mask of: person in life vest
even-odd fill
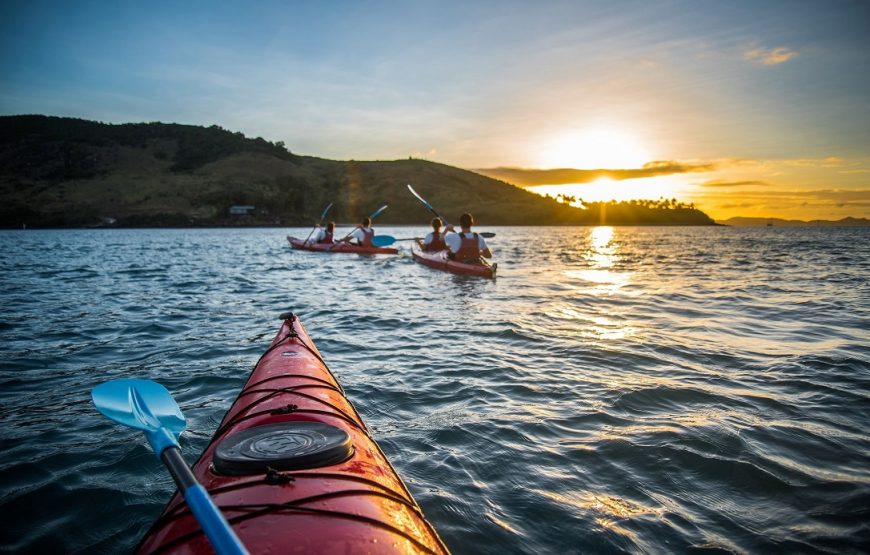
[[[461,262],[470,262],[475,263],[480,262],[480,257],[491,258],[492,254],[487,245],[483,237],[478,234],[471,231],[471,227],[474,222],[472,215],[468,213],[465,213],[460,216],[460,224],[461,232],[456,233],[452,225],[446,227],[446,234],[444,238],[448,249],[448,258]]]
[[[372,239],[376,233],[371,226],[371,219],[367,217],[362,221],[360,226],[353,231],[349,239],[355,239],[358,245],[366,247],[372,247]]]
[[[334,242],[334,238],[335,222],[329,221],[325,228],[321,228],[318,225],[318,229],[313,239],[312,243],[320,243],[331,244]]]
[[[435,217],[431,222],[433,231],[427,234],[425,238],[422,240],[421,245],[424,251],[433,252],[444,250],[446,246],[443,235],[440,231],[442,224],[441,218]]]

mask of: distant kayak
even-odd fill
[[[250,554],[319,553],[414,553],[447,554],[447,549],[367,429],[297,318],[288,312],[282,326],[217,429],[211,441],[193,467],[194,474],[211,495]],[[212,548],[177,492],[139,545],[138,553],[166,552],[192,554],[212,553]]]
[[[481,263],[465,263],[452,260],[448,258],[446,250],[431,252],[424,251],[417,241],[412,244],[412,253],[415,260],[420,263],[429,267],[453,273],[488,278],[494,278],[496,273],[497,264],[490,264],[482,260]]]
[[[294,249],[318,252],[339,253],[376,254],[398,254],[398,249],[390,247],[366,247],[348,243],[319,243],[305,242],[304,240],[291,236],[287,236],[287,240]]]

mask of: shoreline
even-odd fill
[[[767,226],[763,225],[738,225],[718,223],[708,224],[551,224],[544,225],[532,224],[500,224],[490,225],[476,224],[475,228],[481,229],[510,227],[515,228],[589,228],[604,227],[627,228],[664,228],[668,227],[681,228],[717,227],[726,228],[779,229],[816,229],[823,228],[828,229],[835,228],[839,229],[870,228],[870,221],[864,224],[840,224],[833,222]],[[23,227],[0,226],[0,231],[33,231],[56,230],[91,230],[96,231],[119,230],[158,230],[177,229],[181,230],[198,229],[286,229],[313,228],[313,225],[267,225],[199,225],[175,226],[171,225],[139,226],[45,226]],[[392,224],[387,223],[374,227],[405,228],[428,228],[427,223],[413,224]],[[353,228],[358,223],[336,223],[336,227],[343,228]]]
[[[264,224],[262,225],[195,225],[179,226],[171,225],[139,226],[44,226],[22,227],[0,226],[0,230],[19,231],[44,230],[110,230],[133,229],[269,229],[314,228],[311,224],[288,225]],[[705,224],[572,224],[557,223],[543,225],[539,224],[495,224],[489,225],[476,223],[475,228],[513,227],[540,228],[558,227],[562,228],[579,227],[759,227],[757,226],[731,226],[719,223]],[[395,224],[385,223],[373,227],[408,228],[429,228],[427,221],[419,224]],[[350,223],[341,223],[337,222],[335,227],[353,227],[359,225],[358,222]]]

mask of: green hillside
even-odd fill
[[[482,225],[627,224],[709,225],[714,223],[704,213],[693,209],[655,209],[596,205],[595,210],[582,210],[466,170],[422,160],[372,161],[336,161],[293,154],[280,143],[271,143],[261,138],[251,139],[216,126],[204,127],[157,123],[112,125],[76,119],[41,116],[0,116],[0,226],[84,226],[105,224],[129,226],[308,225],[330,201],[336,204],[329,217],[341,222],[353,222],[385,203],[391,206],[377,220],[382,224],[421,224],[432,216],[405,190],[409,182],[447,217],[455,219],[462,211],[471,211]],[[229,209],[236,205],[254,206],[248,215],[231,215]]]

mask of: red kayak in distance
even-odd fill
[[[366,247],[348,243],[319,243],[305,242],[304,240],[287,235],[287,239],[293,249],[318,252],[337,253],[377,254],[398,254],[398,249],[389,247]]]
[[[490,264],[482,259],[480,263],[465,263],[452,260],[448,258],[446,250],[438,251],[424,251],[419,242],[412,242],[412,254],[415,260],[420,263],[429,267],[458,274],[475,276],[487,278],[494,278],[496,274],[497,264]]]
[[[362,421],[297,318],[292,313],[282,314],[283,324],[192,470],[207,490],[250,554],[320,553],[445,554],[449,552]],[[208,554],[214,553],[200,527],[177,492],[139,544],[138,553]]]

